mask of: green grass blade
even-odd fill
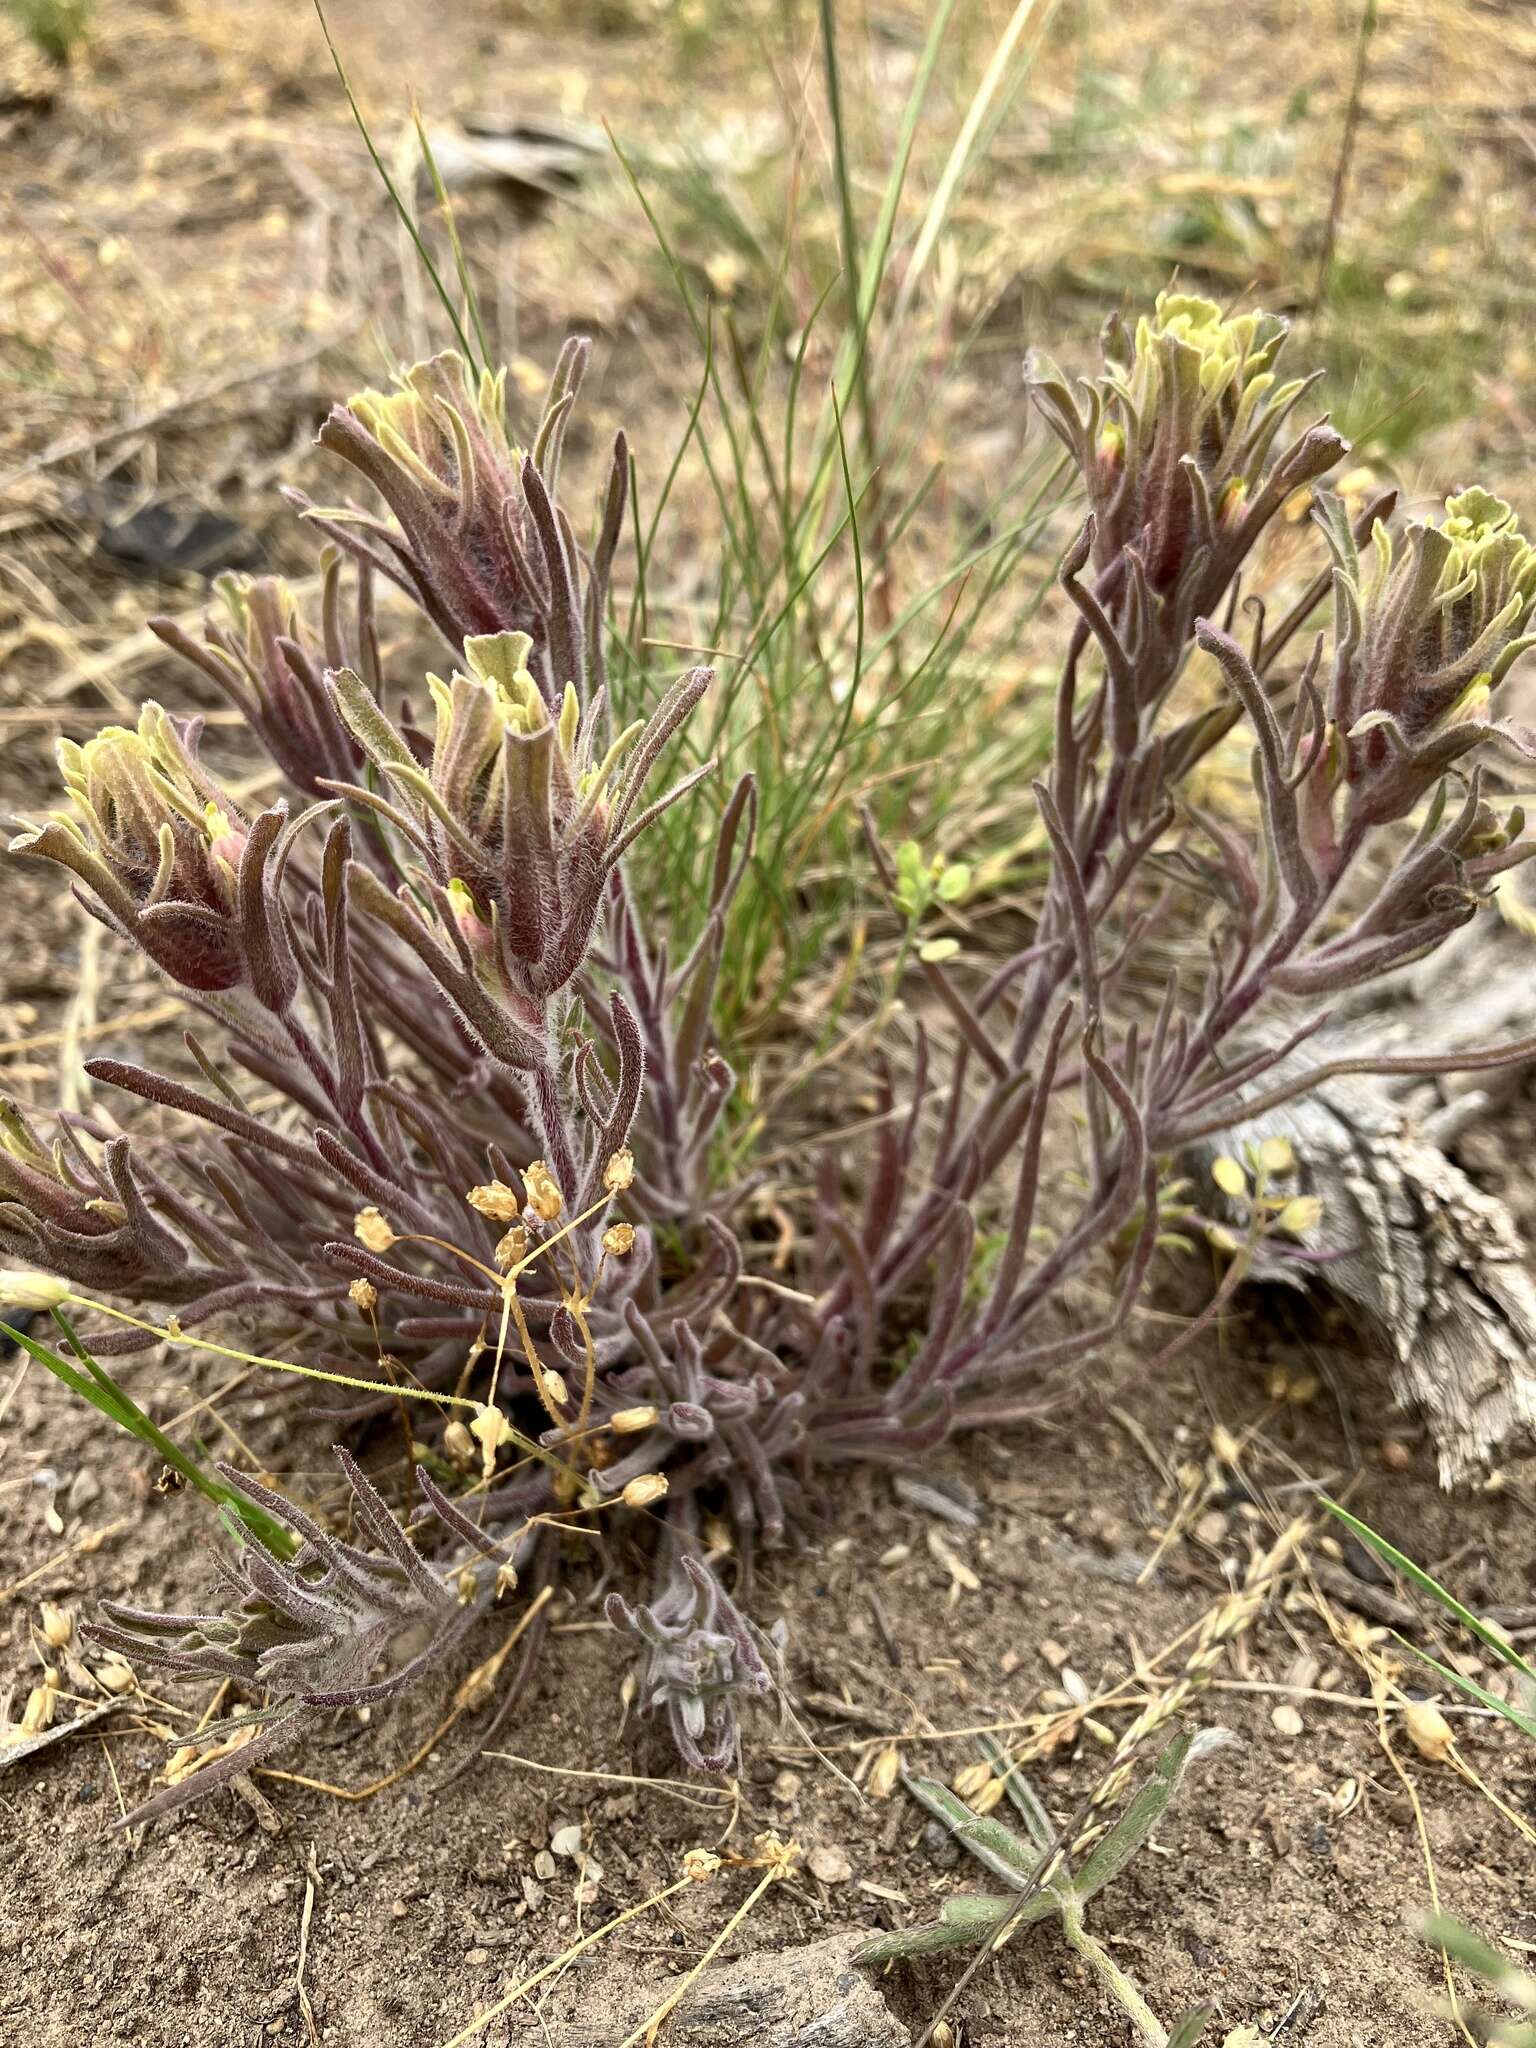
[[[854,386],[858,401],[862,442],[866,461],[872,465],[878,459],[865,329],[867,316],[862,281],[837,44],[835,0],[819,0],[821,38],[828,110],[831,124],[834,180],[837,194],[844,277],[844,288],[854,365]]]
[[[1500,1635],[1485,1623],[1428,1573],[1335,1501],[1323,1495],[1322,1504],[1384,1562],[1399,1572],[1471,1633],[1503,1663],[1536,1685],[1536,1670]]]
[[[933,194],[903,279],[897,319],[910,303],[918,281],[929,260],[971,162],[974,148],[988,111],[1037,4],[1037,0],[1020,0],[997,45],[977,88]]]
[[[1445,1682],[1480,1704],[1496,1713],[1530,1739],[1536,1742],[1536,1719],[1505,1701],[1499,1699],[1469,1677],[1444,1664],[1398,1635],[1398,1640],[1422,1662],[1437,1673]]]
[[[1050,1852],[1058,1846],[1058,1833],[1033,1789],[1005,1748],[988,1735],[980,1738],[980,1746],[1014,1807],[1020,1814],[1037,1855]]]
[[[1040,1856],[999,1821],[977,1815],[955,1793],[938,1781],[926,1778],[906,1779],[907,1790],[914,1799],[947,1828],[956,1841],[989,1871],[1017,1891],[1024,1890],[1033,1878]]]
[[[276,1556],[289,1557],[296,1547],[295,1538],[282,1525],[206,1470],[164,1433],[90,1354],[62,1313],[54,1310],[53,1317],[80,1363],[77,1367],[53,1349],[7,1323],[0,1322],[0,1334],[36,1360],[73,1392],[113,1423],[160,1456],[187,1483],[222,1510],[234,1513],[246,1530]]]
[[[1426,1941],[1485,1982],[1495,1994],[1531,2018],[1536,2018],[1536,1978],[1487,1944],[1462,1923],[1446,1915],[1436,1914],[1426,1919],[1422,1931]],[[1536,2048],[1536,2026],[1512,2025],[1505,2021],[1476,2037],[1496,2042],[1500,2048]]]
[[[465,306],[480,347],[482,364],[487,371],[491,369],[493,355],[483,322],[478,297],[468,265],[450,198],[440,172],[418,107],[413,98],[412,111],[413,125],[444,221],[454,259]]]
[[[926,1927],[896,1931],[876,1937],[857,1952],[854,1960],[868,1967],[978,1945],[1005,1920],[1011,1928],[1049,1917],[1060,1908],[1052,1894],[1042,1892],[1027,1900],[957,1894],[944,1902],[940,1922]]]
[[[1186,1731],[1168,1744],[1158,1759],[1152,1774],[1138,1790],[1110,1832],[1094,1848],[1075,1876],[1071,1887],[1081,1903],[1085,1903],[1114,1880],[1142,1848],[1174,1796],[1196,1738],[1194,1731]]]
[[[315,9],[336,73],[370,157],[400,220],[410,237],[444,308],[462,354],[472,370],[489,369],[489,364],[477,365],[475,355],[458,315],[457,309],[427,248],[414,218],[405,204],[375,143],[354,93],[327,21],[321,0],[314,0]]]
[[[1214,2014],[1214,2007],[1204,2006],[1186,2015],[1176,2026],[1169,2036],[1167,2048],[1195,2048],[1204,2036]]]

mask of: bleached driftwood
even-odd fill
[[[1483,1474],[1496,1456],[1536,1446],[1536,1283],[1515,1222],[1503,1200],[1477,1187],[1447,1153],[1463,1130],[1493,1112],[1519,1085],[1522,1067],[1475,1075],[1342,1077],[1325,1081],[1310,1095],[1192,1147],[1186,1163],[1205,1173],[1213,1157],[1269,1135],[1289,1138],[1299,1160],[1295,1189],[1322,1197],[1324,1220],[1310,1241],[1342,1254],[1318,1269],[1275,1258],[1261,1259],[1255,1277],[1325,1287],[1356,1313],[1366,1336],[1386,1350],[1397,1397],[1424,1415],[1436,1444],[1441,1482],[1449,1487]],[[1536,1035],[1536,942],[1496,917],[1484,915],[1443,952],[1373,993],[1373,1000],[1335,1018],[1277,1072],[1281,1078],[1342,1058],[1456,1053]]]

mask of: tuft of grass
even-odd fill
[[[983,1786],[1004,1792],[1021,1818],[1021,1832],[974,1810],[937,1779],[906,1778],[907,1791],[979,1864],[1008,1888],[1002,1895],[960,1894],[946,1897],[938,1924],[874,1937],[855,1958],[870,1967],[1000,1940],[1020,1927],[1054,1919],[1065,1942],[1094,1972],[1148,2048],[1193,2048],[1205,2038],[1215,2011],[1206,2005],[1180,2018],[1171,2033],[1159,2021],[1138,1986],[1085,1924],[1085,1908],[1119,1877],[1144,1847],[1174,1798],[1188,1765],[1232,1739],[1223,1731],[1188,1731],[1173,1738],[1115,1823],[1075,1869],[1068,1862],[1065,1838],[1018,1769],[994,1748],[984,1748],[985,1763],[974,1768]]]
[[[737,901],[720,980],[721,1022],[727,1041],[765,1029],[849,928],[855,909],[861,805],[884,837],[920,839],[938,853],[989,851],[1003,867],[1020,850],[1010,797],[1046,757],[1049,720],[1018,660],[1019,638],[1048,590],[1055,559],[1045,539],[1064,492],[1064,466],[1044,447],[1027,450],[980,503],[952,490],[931,429],[980,373],[985,321],[961,325],[943,240],[995,121],[1030,73],[1023,31],[1052,11],[1024,0],[989,52],[979,80],[963,101],[935,188],[920,206],[911,188],[916,141],[934,132],[933,104],[956,5],[946,0],[929,24],[882,180],[863,157],[833,9],[822,7],[819,53],[831,136],[823,166],[796,152],[779,200],[745,194],[703,164],[651,164],[614,142],[704,366],[679,442],[656,497],[634,490],[635,581],[609,670],[618,714],[633,717],[682,647],[718,663],[712,709],[687,738],[696,759],[719,758],[718,805],[744,769],[756,774],[761,809],[752,887]],[[708,588],[683,600],[657,583],[657,537],[691,475],[707,497],[720,569]],[[709,836],[691,822],[665,820],[637,865],[690,931],[710,900]],[[688,247],[726,249],[744,276],[720,294]]]
[[[1030,73],[1025,31],[1050,19],[1056,0],[1021,0],[966,94],[934,188],[920,209],[908,187],[918,140],[928,128],[959,0],[944,0],[929,25],[882,182],[876,155],[887,147],[883,110],[846,90],[834,9],[819,9],[819,53],[831,135],[824,165],[796,151],[787,191],[757,220],[703,157],[662,166],[609,139],[650,230],[667,287],[699,348],[704,370],[655,498],[648,479],[631,473],[632,591],[610,616],[609,688],[619,723],[647,713],[685,652],[714,661],[720,673],[709,708],[680,743],[695,765],[714,758],[721,770],[707,796],[720,816],[742,772],[756,776],[758,812],[752,888],[742,891],[726,930],[716,1004],[724,1043],[762,1037],[855,924],[864,808],[881,834],[989,852],[994,877],[1025,850],[1013,800],[1049,752],[1049,711],[1017,661],[1018,638],[1049,590],[1056,561],[1045,536],[1065,492],[1065,458],[1037,446],[979,502],[955,492],[925,444],[938,409],[974,375],[983,322],[956,333],[953,282],[928,289],[946,230],[999,119]],[[489,361],[491,345],[470,265],[418,112],[414,132],[443,220],[457,292],[384,160],[325,19],[322,0],[313,0],[336,74],[377,173],[467,362]],[[693,943],[710,912],[714,833],[694,819],[662,821],[634,862],[642,891],[667,902],[680,947]],[[678,551],[669,525],[686,498],[704,491],[709,585],[685,600],[658,583],[658,561]],[[723,302],[675,238],[680,219],[687,237],[731,250],[755,287]],[[881,198],[866,232],[858,202],[873,184]]]

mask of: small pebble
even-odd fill
[[[852,1876],[851,1863],[842,1849],[822,1845],[812,1850],[807,1859],[809,1871],[821,1882],[829,1886],[847,1882]]]
[[[921,1846],[925,1858],[941,1869],[953,1869],[960,1861],[961,1851],[952,1834],[936,1819],[931,1819],[924,1825],[921,1836]]]

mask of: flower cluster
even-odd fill
[[[188,990],[213,993],[243,985],[251,979],[250,934],[241,915],[245,891],[267,895],[266,859],[284,814],[270,811],[259,834],[198,762],[195,729],[179,729],[157,703],[145,704],[136,729],[108,727],[81,746],[64,739],[58,746],[59,771],[73,808],[13,841],[11,850],[52,860],[72,870],[84,888],[82,901],[111,928],[136,941],[157,966]]]

